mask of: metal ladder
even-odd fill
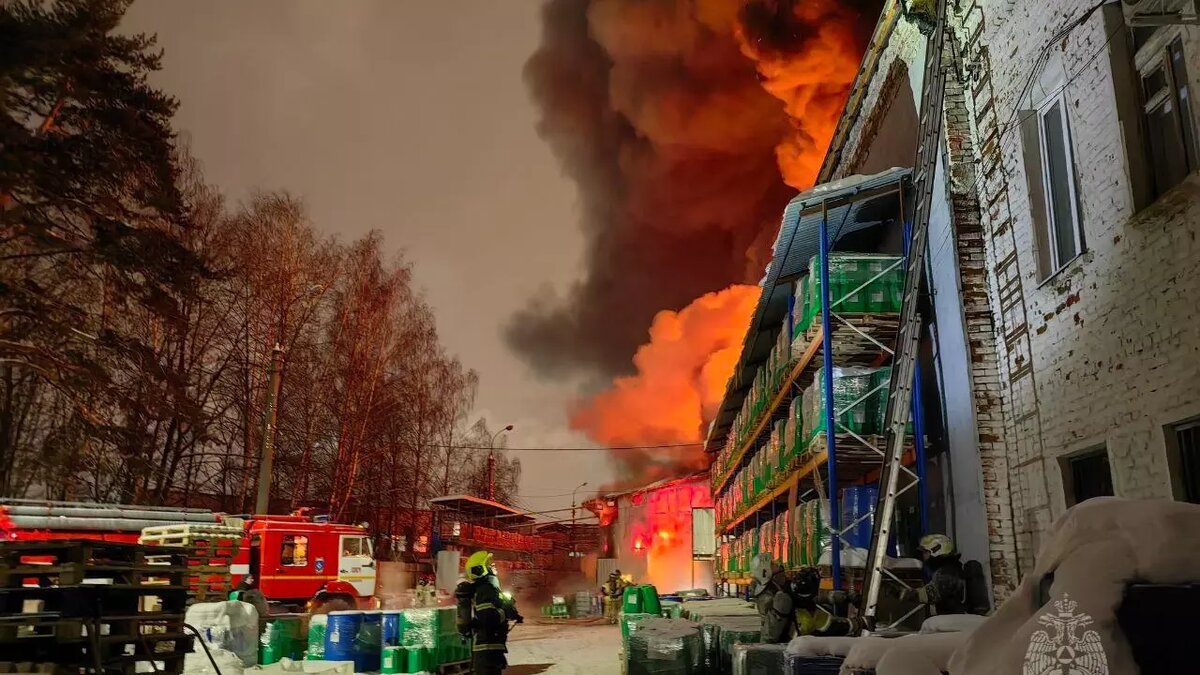
[[[897,500],[900,495],[919,485],[919,478],[903,464],[905,434],[910,418],[913,396],[913,384],[922,322],[918,312],[919,294],[923,278],[932,194],[940,145],[945,79],[942,57],[946,41],[946,0],[937,0],[936,24],[927,46],[914,177],[915,199],[910,237],[906,258],[906,270],[899,329],[893,360],[886,416],[886,440],[871,542],[866,563],[866,576],[861,611],[862,616],[875,619],[881,585],[886,575],[902,584],[885,566],[887,547],[893,527]],[[900,473],[905,473],[912,479],[904,488],[899,487]]]

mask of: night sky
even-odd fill
[[[378,228],[391,248],[405,250],[436,314],[443,345],[481,375],[478,410],[497,429],[511,422],[517,428],[508,441],[512,446],[583,445],[587,440],[567,429],[564,403],[578,390],[575,382],[536,379],[506,345],[501,334],[505,323],[545,284],[561,287],[578,278],[583,250],[575,186],[562,176],[550,150],[535,134],[535,112],[522,81],[522,65],[538,46],[540,1],[478,0],[427,2],[388,0],[321,1],[317,0],[139,0],[125,19],[128,30],[157,33],[165,54],[158,84],[181,101],[175,127],[188,138],[208,177],[234,204],[254,189],[286,189],[306,200],[317,227],[349,239]],[[523,453],[522,502],[535,509],[569,504],[570,497],[538,497],[568,492],[585,479],[595,486],[610,474],[604,454],[595,452],[564,455]]]

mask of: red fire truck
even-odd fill
[[[75,502],[52,502],[21,500],[0,500],[0,537],[9,540],[33,541],[83,539],[137,543],[145,530],[179,532],[181,536],[222,525],[242,529],[239,551],[230,568],[235,586],[248,578],[270,601],[292,605],[304,603],[328,582],[343,581],[350,584],[360,600],[374,596],[376,580],[376,567],[371,540],[364,526],[331,523],[327,517],[309,515],[302,511],[287,515],[232,516],[205,510],[99,504]]]

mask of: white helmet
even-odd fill
[[[945,557],[951,555],[955,552],[953,541],[947,536],[943,534],[931,534],[923,536],[920,540],[918,547],[920,551],[927,552],[931,558]]]
[[[752,576],[751,595],[757,595],[766,589],[767,585],[775,574],[783,568],[767,554],[760,554],[751,559],[751,572]]]

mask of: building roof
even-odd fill
[[[474,516],[482,519],[489,518],[503,518],[506,525],[524,525],[535,522],[535,518],[526,512],[489,500],[469,495],[441,496],[430,500],[430,504],[470,516]]]
[[[685,475],[663,479],[640,487],[606,494],[599,498],[603,500],[611,500],[626,496],[643,493],[656,491],[678,483],[691,482],[701,480],[707,480],[710,473],[706,470]]]
[[[854,176],[817,186],[793,198],[785,209],[771,262],[760,285],[762,293],[746,334],[738,364],[727,385],[721,406],[711,424],[705,446],[706,451],[715,452],[721,447],[758,370],[768,357],[788,309],[793,282],[807,274],[810,261],[819,252],[821,220],[827,218],[831,249],[850,234],[895,222],[900,216],[901,206],[910,213],[913,200],[910,168],[894,168],[871,176]]]

